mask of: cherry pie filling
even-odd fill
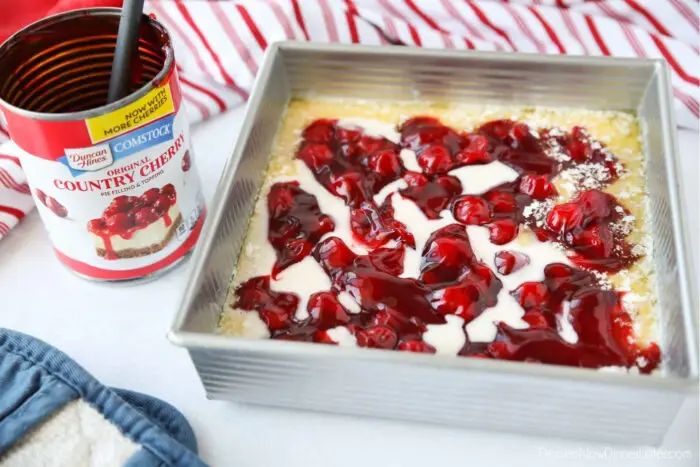
[[[144,229],[158,220],[162,219],[166,228],[170,227],[175,220],[170,218],[169,210],[176,202],[177,198],[174,186],[170,183],[160,188],[151,188],[138,197],[122,195],[114,198],[105,210],[101,217],[89,221],[87,227],[88,231],[96,235],[102,239],[105,251],[105,259],[116,259],[117,255],[112,245],[111,238],[117,235],[124,239],[130,239],[138,231]]]
[[[653,343],[643,347],[635,343],[632,318],[622,305],[623,294],[600,282],[597,273],[623,271],[641,258],[625,240],[628,233],[619,224],[629,213],[614,196],[597,189],[582,189],[570,202],[555,204],[558,194],[552,180],[561,172],[588,163],[602,167],[606,173],[601,188],[617,180],[625,170],[619,161],[580,126],[565,133],[545,129],[536,132],[524,123],[507,120],[490,121],[470,133],[456,131],[432,117],[414,117],[399,125],[399,143],[339,125],[337,120],[318,119],[306,128],[295,156],[312,171],[316,181],[349,207],[352,236],[367,247],[367,255],[358,255],[334,234],[335,221],[321,211],[315,197],[293,182],[274,184],[266,200],[270,217],[268,237],[278,256],[271,277],[310,255],[330,278],[331,289],[311,295],[307,305],[308,317],[300,320],[295,315],[300,298],[292,292],[271,291],[270,276],[255,277],[237,286],[235,308],[257,311],[274,338],[335,344],[326,331],[338,326],[347,327],[359,346],[434,354],[435,348],[422,340],[428,325],[445,323],[447,314],[458,316],[468,323],[496,304],[504,285],[492,269],[503,275],[512,274],[531,263],[526,254],[508,250],[499,251],[488,266],[473,253],[466,225],[488,227],[490,241],[497,246],[510,243],[525,228],[533,231],[539,240],[561,245],[574,266],[558,263],[546,265],[542,282],[526,282],[509,292],[523,310],[528,329],[517,329],[499,322],[495,340],[486,344],[467,341],[458,355],[597,368],[605,366],[637,367],[644,374],[656,369],[661,359],[659,347]],[[422,248],[419,278],[402,278],[406,249],[415,247],[415,241],[407,226],[396,220],[389,197],[379,204],[373,198],[388,184],[401,180],[406,184],[397,194],[415,203],[428,219],[440,219],[440,213],[448,208],[456,221],[433,232]],[[464,195],[460,180],[447,173],[462,166],[488,164],[497,160],[518,172],[517,178],[478,195]],[[399,154],[405,148],[414,152],[422,173],[408,171]],[[361,309],[353,314],[337,299],[340,293],[349,294]],[[539,219],[529,214],[533,203],[550,203]],[[577,335],[575,343],[564,339],[560,332],[563,325],[571,326]],[[552,157],[551,148],[558,147],[563,157]]]

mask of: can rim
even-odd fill
[[[20,108],[9,103],[0,97],[0,105],[15,113],[35,120],[52,121],[63,121],[70,118],[77,120],[90,118],[110,113],[144,96],[153,89],[157,87],[155,83],[162,83],[174,64],[174,54],[171,39],[165,27],[155,19],[143,13],[143,18],[162,33],[167,39],[164,46],[165,58],[162,68],[154,78],[134,92],[114,102],[95,108],[76,112],[48,113],[32,111]],[[22,39],[25,35],[38,30],[48,25],[59,23],[67,19],[82,16],[121,16],[122,8],[98,7],[96,8],[86,8],[59,13],[43,18],[24,27],[13,34],[2,43],[0,43],[0,59],[4,52]]]

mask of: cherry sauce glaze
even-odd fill
[[[476,259],[464,224],[487,226],[491,242],[500,246],[514,240],[523,226],[532,229],[541,241],[557,242],[566,248],[575,267],[557,263],[546,266],[543,282],[526,282],[509,292],[523,309],[528,328],[516,329],[498,322],[496,339],[490,343],[471,343],[465,331],[466,343],[458,355],[596,368],[604,366],[637,366],[642,373],[652,372],[661,360],[660,349],[653,343],[643,348],[636,344],[630,315],[622,308],[623,293],[605,288],[591,271],[615,272],[629,267],[638,260],[617,224],[628,212],[613,196],[596,189],[582,191],[569,202],[552,206],[539,221],[524,215],[525,208],[535,201],[553,200],[558,194],[551,180],[561,172],[581,164],[598,164],[607,172],[606,185],[620,177],[623,166],[601,144],[592,142],[583,128],[575,127],[567,133],[544,130],[536,132],[523,123],[507,120],[490,121],[471,133],[461,133],[430,117],[413,117],[400,126],[400,143],[364,134],[361,130],[339,127],[337,120],[319,119],[307,126],[296,155],[331,194],[342,199],[350,209],[353,236],[368,247],[368,255],[357,255],[333,234],[334,220],[320,211],[317,199],[294,182],[276,183],[268,194],[269,240],[278,255],[271,277],[311,254],[331,279],[331,290],[310,296],[307,320],[295,319],[299,296],[270,290],[270,276],[255,277],[238,286],[236,309],[257,310],[274,338],[335,344],[326,331],[337,326],[346,326],[359,346],[434,354],[435,349],[421,339],[427,325],[446,323],[445,315],[457,315],[467,323],[495,304],[503,285],[491,268],[506,276],[530,263],[525,254],[504,250],[498,253],[490,267]],[[416,246],[409,228],[395,219],[390,197],[378,206],[373,197],[385,186],[401,178],[407,185],[398,194],[414,202],[429,219],[438,219],[442,211],[449,208],[457,221],[433,232],[423,248],[419,279],[402,278],[405,250]],[[518,178],[479,195],[463,195],[460,181],[447,172],[466,165],[488,164],[494,161],[502,162],[518,172]],[[407,171],[399,155],[402,149],[414,150],[422,173]],[[348,293],[362,308],[353,314],[337,300],[340,292]],[[567,342],[560,334],[562,320],[567,318],[578,336],[576,342]],[[552,156],[552,148],[558,148],[560,157]]]

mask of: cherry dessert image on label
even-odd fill
[[[386,104],[368,107],[351,101],[292,101],[272,157],[236,268],[227,303],[219,324],[220,332],[233,335],[462,357],[510,360],[643,373],[658,371],[663,354],[657,344],[655,277],[648,254],[651,243],[638,121],[628,113],[575,110],[489,108],[410,104]]]
[[[156,188],[150,189],[138,197],[127,196],[123,195],[113,199],[101,217],[88,222],[87,228],[94,240],[97,254],[106,259],[132,258],[147,255],[162,250],[174,235],[182,220],[182,216],[177,206],[177,196],[173,184],[168,184],[160,189]]]

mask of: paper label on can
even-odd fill
[[[59,258],[68,267],[85,276],[107,280],[133,279],[151,274],[172,264],[191,250],[199,235],[204,218],[204,202],[193,162],[187,118],[183,110],[173,97],[180,95],[170,90],[176,75],[172,74],[162,87],[155,89],[136,101],[106,115],[64,124],[60,133],[52,127],[44,134],[40,131],[35,138],[53,137],[52,146],[56,146],[55,137],[64,138],[63,150],[37,155],[25,151],[21,159],[41,216]],[[55,122],[39,122],[47,125]]]
[[[169,86],[164,86],[152,90],[138,100],[119,109],[102,116],[94,117],[86,120],[87,127],[92,141],[97,143],[134,130],[158,119],[174,112],[173,98]]]

